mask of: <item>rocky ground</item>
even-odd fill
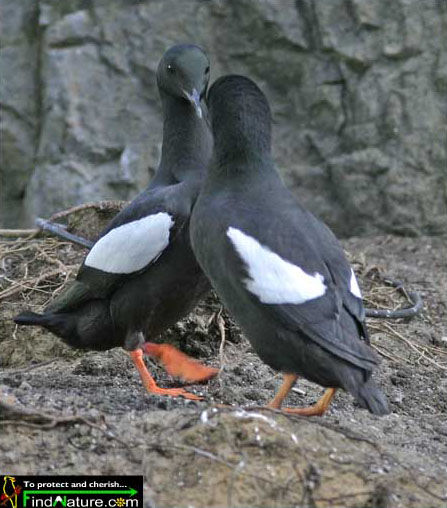
[[[343,243],[352,256],[368,306],[383,305],[396,307],[408,305],[404,297],[383,283],[380,274],[389,275],[422,294],[425,303],[423,314],[410,320],[369,320],[372,342],[383,360],[376,377],[389,398],[393,414],[379,419],[358,408],[348,394],[338,393],[327,415],[321,418],[292,417],[259,408],[273,396],[281,381],[279,376],[260,361],[215,299],[210,297],[198,310],[163,336],[203,362],[222,368],[218,377],[206,385],[188,387],[205,398],[201,403],[149,395],[143,391],[137,374],[126,354],[120,348],[105,353],[75,352],[47,333],[37,329],[15,327],[10,318],[26,306],[37,310],[72,276],[84,250],[52,239],[0,241],[1,274],[0,283],[0,451],[2,470],[17,474],[144,474],[146,507],[290,506],[327,507],[439,507],[447,505],[447,301],[446,238],[381,236],[351,239]],[[301,406],[313,403],[322,392],[320,388],[301,380],[288,400],[288,405]],[[161,386],[175,385],[156,363],[148,363]]]

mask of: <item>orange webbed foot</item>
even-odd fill
[[[148,371],[143,360],[143,352],[140,348],[129,353],[131,358],[137,369],[140,375],[142,382],[148,393],[168,396],[175,397],[180,396],[186,399],[199,401],[204,399],[203,398],[188,391],[182,388],[162,388],[158,386],[153,378]]]
[[[147,391],[150,393],[167,396],[175,397],[180,396],[186,399],[199,401],[204,399],[203,398],[188,391],[182,388],[162,388],[155,384],[155,386],[152,386],[150,389],[146,387]]]
[[[302,408],[284,408],[281,410],[289,414],[296,414],[306,416],[322,416],[327,410],[333,397],[334,397],[336,390],[335,388],[328,388],[320,399],[313,406]]]
[[[179,378],[186,382],[196,383],[206,381],[217,375],[219,369],[206,366],[194,359],[183,353],[173,346],[169,344],[158,344],[147,342],[142,347],[143,351],[150,356],[160,361],[169,375]]]
[[[306,416],[322,416],[327,410],[330,404],[330,403],[336,392],[336,388],[328,388],[320,399],[313,406],[301,408],[282,408],[282,403],[297,380],[298,376],[294,374],[284,374],[284,380],[280,388],[272,401],[266,406],[275,409],[279,409],[284,412],[290,414],[296,414]]]

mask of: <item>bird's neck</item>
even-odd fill
[[[236,153],[229,148],[228,149],[215,151],[211,162],[205,183],[205,187],[209,190],[215,188],[223,188],[229,186],[247,189],[261,182],[269,182],[274,185],[281,180],[272,160],[270,152],[247,151]]]
[[[170,96],[162,91],[161,95],[164,121],[163,126],[163,140],[160,170],[169,172],[177,181],[182,181],[186,178],[196,177],[200,178],[205,174],[212,150],[212,137],[204,116],[199,118],[193,107],[186,100]]]
[[[214,158],[219,164],[215,166],[216,169],[223,168],[227,171],[232,169],[238,172],[240,167],[248,168],[252,166],[258,166],[264,161],[268,165],[271,160],[271,149],[270,130],[269,125],[265,125],[265,119],[246,114],[238,118],[233,118],[229,125],[229,118],[225,118],[213,124],[214,132]]]

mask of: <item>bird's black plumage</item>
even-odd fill
[[[116,216],[102,233],[80,268],[76,279],[69,289],[50,304],[42,316],[26,311],[15,318],[16,323],[43,326],[62,338],[73,347],[103,350],[118,346],[132,350],[140,344],[142,332],[147,340],[154,338],[189,312],[209,289],[209,283],[199,267],[191,250],[189,234],[189,217],[203,179],[212,150],[212,138],[199,101],[205,94],[209,78],[209,60],[201,48],[191,45],[178,45],[167,51],[160,62],[157,73],[157,80],[163,107],[163,141],[160,165],[150,185]],[[137,262],[142,260],[129,261],[131,249],[141,249],[147,257],[142,268]],[[151,242],[160,241],[160,249],[148,254]],[[149,217],[155,218],[155,227],[149,222],[143,227]]]
[[[352,393],[362,406],[377,414],[388,413],[386,398],[369,377],[377,364],[376,356],[368,345],[362,301],[352,282],[353,273],[341,247],[332,232],[309,212],[300,206],[283,184],[272,161],[270,151],[270,110],[264,95],[252,81],[241,76],[227,76],[216,81],[209,91],[208,104],[214,139],[214,154],[207,177],[192,214],[190,230],[193,248],[197,259],[221,298],[242,327],[261,359],[275,369],[284,373],[297,374],[326,387],[341,387]]]

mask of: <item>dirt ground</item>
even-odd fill
[[[424,313],[412,319],[390,320],[369,319],[372,343],[383,359],[376,378],[389,398],[392,414],[381,419],[359,409],[348,394],[338,393],[326,416],[310,418],[288,416],[260,408],[270,400],[282,379],[256,357],[248,343],[212,296],[196,312],[165,334],[162,341],[169,341],[208,364],[222,368],[218,377],[205,385],[187,388],[205,397],[202,403],[145,394],[136,372],[124,350],[117,349],[104,353],[72,351],[49,333],[35,328],[17,328],[9,319],[23,308],[39,309],[73,272],[86,250],[53,240],[2,241],[0,245],[0,402],[0,468],[11,474],[144,474],[145,507],[331,507],[398,508],[447,507],[447,238],[405,238],[385,236],[371,238],[353,238],[345,242],[365,294],[366,305],[405,306],[409,303],[392,288],[386,287],[378,273],[402,280],[408,289],[419,291],[424,299]],[[287,402],[300,407],[315,402],[323,390],[301,379]],[[147,361],[161,387],[177,385],[154,362]],[[222,342],[222,324],[226,335]]]

